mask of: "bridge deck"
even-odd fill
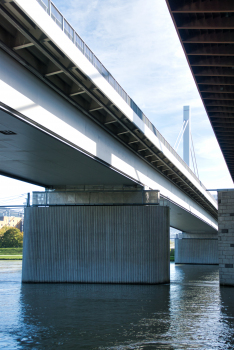
[[[233,159],[234,139],[233,127],[234,119],[234,63],[234,6],[232,0],[217,1],[203,0],[194,1],[190,0],[166,0],[179,37],[196,84],[205,108],[222,152],[233,180],[234,180],[234,163]]]

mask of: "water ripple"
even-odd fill
[[[21,262],[13,261],[2,261],[0,265],[0,308],[1,312],[0,323],[0,349],[31,349],[35,350],[54,349],[81,349],[118,350],[137,349],[141,350],[164,349],[170,350],[189,349],[212,349],[225,350],[234,349],[234,308],[233,287],[220,288],[218,280],[218,266],[205,266],[179,265],[171,264],[171,283],[166,285],[146,286],[135,285],[55,284],[21,284]]]

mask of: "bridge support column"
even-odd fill
[[[219,229],[218,236],[219,258],[219,272],[220,284],[223,285],[234,286],[234,189],[228,190],[218,190],[218,225]]]
[[[85,206],[62,206],[40,207],[29,207],[25,209],[25,227],[23,253],[23,261],[22,282],[68,282],[91,283],[125,283],[148,284],[166,283],[170,282],[169,261],[169,208],[156,205],[132,205],[128,206],[110,205],[89,205]]]
[[[191,234],[183,233],[180,238],[175,238],[175,263],[180,264],[219,264],[218,257],[218,242],[217,235],[207,234]]]

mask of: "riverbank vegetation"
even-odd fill
[[[0,260],[22,260],[23,234],[20,230],[14,227],[5,226],[0,229]]]
[[[22,252],[23,248],[0,248],[0,260],[22,260]]]
[[[174,261],[174,251],[176,250],[171,248],[170,251],[170,261]]]
[[[4,226],[4,227],[0,229],[0,248],[22,248],[23,246],[23,232],[22,232],[18,229],[14,227]]]

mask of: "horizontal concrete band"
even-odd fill
[[[106,190],[102,191],[61,191],[33,192],[33,205],[87,205],[109,204],[118,205],[142,205],[159,204],[160,195],[160,191],[150,190],[138,190],[126,191],[128,190],[114,190],[110,191]]]
[[[170,278],[169,271],[169,208],[156,206],[134,206],[130,207],[114,206],[95,206],[61,207],[29,207],[25,209],[25,226],[23,254],[23,263],[22,282],[69,282],[92,283],[143,283],[152,284],[169,282]]]
[[[175,263],[200,264],[219,264],[218,255],[218,239],[204,239],[194,238],[188,239],[190,238],[184,239],[175,239]]]

